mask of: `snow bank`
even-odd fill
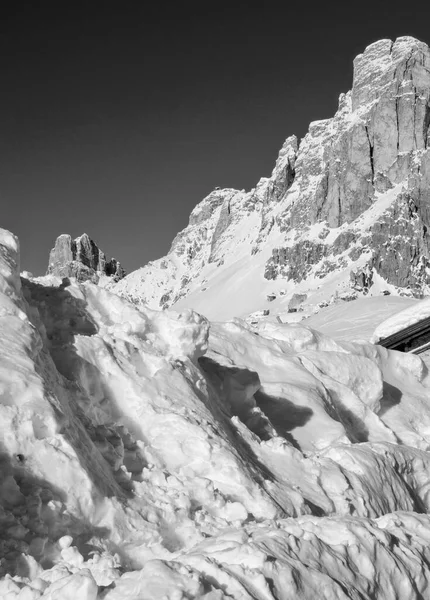
[[[19,281],[18,241],[11,234],[0,231],[0,595],[4,599],[84,600],[158,598],[294,598],[423,597],[428,585],[427,557],[430,497],[428,373],[420,360],[370,344],[336,341],[302,325],[267,324],[254,332],[241,320],[212,324],[195,312],[156,312],[136,306],[92,284],[51,278]]]

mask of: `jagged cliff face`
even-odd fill
[[[112,277],[113,281],[118,281],[125,276],[125,272],[120,263],[113,258],[111,260],[107,260],[106,256],[89,237],[86,233],[73,240],[70,235],[62,234],[57,239],[54,247],[50,253],[47,274],[62,277],[73,277],[80,281],[91,281],[97,284],[101,275],[106,275]]]
[[[338,111],[332,119],[312,123],[300,145],[294,136],[286,139],[270,178],[264,178],[248,193],[231,189],[214,191],[193,210],[188,227],[177,236],[167,257],[131,274],[115,287],[118,292],[138,302],[145,302],[155,307],[191,305],[214,317],[241,314],[262,308],[268,291],[281,292],[288,298],[295,292],[312,293],[337,279],[340,291],[351,285],[356,288],[365,273],[369,287],[377,280],[393,292],[409,287],[417,297],[427,292],[430,272],[428,230],[430,223],[430,152],[428,148],[430,117],[430,52],[428,46],[408,36],[394,41],[382,40],[373,44],[354,60],[353,90],[340,96]],[[214,304],[230,305],[230,313],[218,314]],[[242,294],[241,308],[238,313],[234,299]],[[213,289],[210,299],[204,287]],[[239,277],[241,290],[236,284]]]

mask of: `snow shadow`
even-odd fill
[[[326,388],[327,394],[330,396],[333,406],[326,410],[330,417],[334,420],[340,423],[343,427],[346,435],[351,443],[361,443],[369,441],[369,430],[364,421],[351,410],[343,403],[342,394],[334,389]]]
[[[29,565],[21,554],[30,554],[45,568],[51,568],[59,552],[55,542],[64,535],[73,534],[74,543],[86,560],[90,552],[99,549],[87,542],[93,537],[107,538],[110,533],[108,528],[91,526],[89,523],[72,516],[64,509],[68,497],[64,491],[47,480],[35,475],[31,469],[31,458],[21,454],[10,455],[4,446],[0,445],[0,577],[17,574],[23,577],[29,576]]]
[[[135,440],[124,425],[117,425],[116,421],[122,418],[122,412],[99,370],[76,353],[75,340],[77,335],[91,336],[98,333],[98,328],[87,311],[86,302],[72,295],[67,288],[69,283],[66,278],[61,286],[44,286],[24,280],[23,284],[27,290],[26,296],[29,303],[37,308],[46,332],[46,342],[49,353],[58,372],[63,378],[50,377],[49,373],[42,372],[41,377],[45,385],[47,398],[53,391],[60,400],[64,414],[58,416],[59,421],[65,421],[61,428],[61,433],[74,449],[81,465],[90,479],[96,492],[108,497],[116,496],[120,499],[133,495],[133,483],[119,467],[123,464],[133,473],[141,472],[146,463],[140,455]],[[107,418],[113,421],[106,426],[93,417],[101,401],[105,404],[104,410]],[[81,375],[85,377],[86,381],[85,387],[80,380]]]
[[[31,281],[23,280],[23,289],[30,293],[31,300],[26,296],[28,301],[37,308],[45,328],[47,341],[48,349],[58,371],[67,379],[72,380],[76,361],[79,358],[74,350],[74,342],[77,335],[90,336],[97,334],[99,329],[86,310],[86,302],[72,295],[67,288],[70,283],[65,277],[62,284],[58,287],[54,286],[44,286]]]
[[[263,462],[261,462],[249,443],[243,437],[237,428],[231,424],[231,416],[238,416],[242,420],[237,411],[232,406],[226,393],[225,380],[226,374],[230,373],[235,377],[239,372],[241,381],[240,388],[243,386],[243,380],[254,381],[259,382],[258,375],[254,372],[243,369],[226,367],[205,356],[198,359],[199,364],[204,374],[208,385],[209,395],[209,404],[205,403],[217,422],[221,425],[233,448],[236,448],[239,454],[244,461],[244,467],[247,471],[250,464],[257,470],[258,476],[254,471],[253,476],[256,477],[257,482],[264,486],[264,480],[275,481],[274,475]],[[245,410],[242,415],[244,418]]]
[[[257,391],[261,385],[257,372],[246,369],[221,365],[205,355],[197,360],[205,376],[209,392],[209,401],[208,408],[227,436],[232,447],[236,449],[243,462],[243,467],[264,490],[286,516],[294,516],[294,508],[285,502],[284,495],[277,479],[268,466],[262,462],[253,449],[250,441],[245,438],[240,428],[232,423],[232,416],[239,417],[240,421],[261,440],[266,441],[279,434],[300,451],[299,445],[289,432],[296,427],[303,426],[314,414],[310,408],[297,406],[283,398],[277,399]],[[274,412],[287,413],[279,419],[277,431],[269,415],[265,413],[259,405],[258,396],[276,422]],[[304,497],[305,503],[313,515],[321,516],[325,511]],[[289,418],[287,412],[291,412]]]
[[[380,403],[380,409],[378,413],[379,417],[383,416],[389,410],[394,406],[401,402],[402,394],[401,390],[395,386],[385,381],[383,383],[383,397]]]
[[[297,449],[302,450],[290,432],[299,427],[303,427],[310,419],[314,413],[312,409],[308,407],[296,405],[290,400],[284,397],[272,396],[264,392],[260,389],[255,393],[254,397],[257,405],[270,421],[278,436],[282,437],[294,445]]]
[[[299,444],[290,433],[295,428],[304,426],[314,414],[311,408],[296,405],[291,401],[281,397],[270,396],[262,391],[259,377],[257,373],[246,369],[221,365],[207,357],[201,357],[199,362],[206,374],[210,376],[211,382],[215,385],[229,416],[238,416],[243,423],[256,435],[263,441],[267,441],[277,435],[284,438],[295,447],[300,450]]]

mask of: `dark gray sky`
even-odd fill
[[[107,254],[120,260],[128,272],[166,253],[175,234],[187,224],[191,209],[216,186],[251,189],[260,177],[269,175],[283,140],[293,132],[303,138],[309,122],[334,115],[339,94],[351,87],[353,57],[376,39],[413,35],[429,44],[428,11],[409,2],[398,10],[393,3],[321,3],[316,10],[309,3],[265,2],[257,9],[250,2],[153,2],[96,2],[14,2],[0,17],[0,226],[12,230],[21,238],[22,268],[41,274],[45,271],[50,247],[59,233],[69,233],[74,237],[86,231]]]

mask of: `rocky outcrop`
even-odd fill
[[[188,227],[177,236],[167,257],[128,276],[116,288],[119,293],[156,307],[173,305],[180,299],[207,289],[211,282],[221,290],[220,300],[234,288],[221,282],[231,281],[235,265],[244,264],[243,271],[235,280],[246,279],[246,270],[255,269],[254,281],[263,276],[269,282],[282,279],[290,299],[294,290],[290,286],[306,282],[320,288],[327,277],[336,272],[342,272],[347,285],[368,289],[368,285],[349,279],[350,271],[375,272],[389,284],[398,288],[410,288],[416,296],[430,292],[430,245],[428,237],[430,222],[430,52],[427,45],[411,37],[400,37],[396,41],[382,40],[374,43],[355,59],[352,91],[340,95],[338,110],[333,118],[311,123],[307,135],[299,142],[295,136],[288,137],[281,149],[271,176],[260,179],[255,188],[248,193],[231,189],[215,190],[192,211]],[[211,269],[211,265],[226,272],[225,278]],[[169,276],[159,274],[167,262]]]
[[[373,272],[369,265],[365,265],[365,267],[354,270],[350,272],[350,276],[351,286],[354,290],[361,291],[366,293],[371,286],[373,282]]]
[[[374,249],[372,263],[376,270],[380,274],[389,282],[400,287],[412,287],[420,296],[420,289],[428,282],[430,269],[428,232],[429,222],[424,222],[423,216],[409,194],[405,194],[393,206],[391,210],[373,225],[371,233],[371,244]]]
[[[98,283],[100,276],[105,275],[112,277],[113,281],[118,281],[125,276],[125,272],[120,263],[114,259],[107,260],[105,255],[89,237],[86,233],[73,240],[69,234],[62,234],[57,239],[54,247],[50,253],[47,273],[61,277],[73,277],[80,281],[84,281],[89,280],[95,283]]]
[[[280,276],[285,279],[292,279],[297,282],[301,281],[310,273],[312,266],[320,262],[327,250],[326,244],[304,240],[303,243],[297,244],[290,247],[280,248],[275,248],[272,252],[272,256],[266,266],[266,270],[264,275],[266,279],[276,279]]]
[[[307,298],[307,294],[302,294],[294,293],[288,305],[288,308],[290,312],[296,310],[305,302]]]

